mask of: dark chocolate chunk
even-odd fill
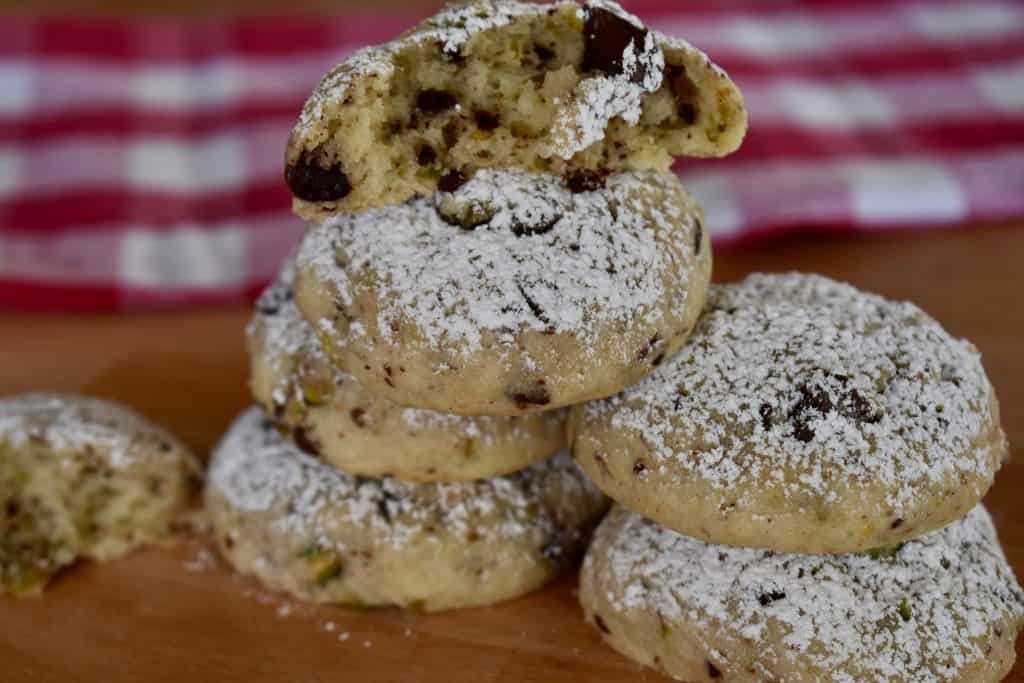
[[[696,219],[695,222],[694,250],[696,255],[700,254],[702,249],[703,235],[703,227],[700,219]]]
[[[647,469],[646,465],[642,461],[637,460],[634,464],[632,470],[634,475],[639,475],[644,473]]]
[[[478,128],[484,131],[492,131],[500,125],[500,119],[499,115],[494,113],[483,110],[476,110],[474,113],[474,119]]]
[[[534,44],[532,49],[534,53],[540,61],[545,63],[554,58],[555,52],[551,49],[543,45],[538,44]]]
[[[511,229],[514,235],[518,237],[540,235],[549,232],[558,222],[562,216],[555,216],[531,225],[525,224],[517,220],[511,225]]]
[[[359,428],[363,428],[367,425],[366,414],[366,410],[360,407],[356,407],[349,412],[352,419]]]
[[[524,410],[531,406],[541,406],[550,404],[551,400],[550,394],[544,386],[536,385],[523,389],[517,389],[510,392],[507,395],[516,405],[520,410]]]
[[[293,430],[292,435],[295,444],[301,449],[313,455],[319,455],[319,445],[306,428],[302,426],[298,426]]]
[[[891,524],[891,529],[897,529],[901,527],[904,523],[904,519],[900,518],[896,518]]]
[[[588,169],[576,169],[564,178],[564,183],[569,190],[574,193],[578,193],[595,191],[604,188],[606,179],[608,172]]]
[[[844,393],[840,400],[838,409],[841,414],[860,423],[874,424],[881,420],[881,414],[875,410],[871,403],[861,394],[855,389]]]
[[[759,414],[761,418],[761,424],[766,431],[770,430],[772,426],[772,420],[774,413],[772,406],[768,404],[761,404],[759,408]]]
[[[463,185],[467,180],[466,176],[458,170],[450,170],[441,177],[438,183],[438,189],[443,192],[453,192]]]
[[[636,55],[643,50],[648,32],[645,28],[637,26],[628,20],[605,8],[585,5],[584,48],[582,68],[584,72],[598,71],[611,75],[621,75],[624,71],[623,54],[632,42]],[[645,79],[647,71],[641,60],[637,65],[634,73],[630,75],[630,80],[639,84]]]
[[[295,164],[290,164],[286,167],[285,178],[287,185],[294,196],[305,201],[316,202],[336,201],[345,197],[351,192],[352,187],[348,177],[342,169],[340,163],[336,163],[326,168],[310,161],[308,157],[304,157]]]
[[[416,105],[419,110],[427,114],[436,114],[454,107],[456,103],[456,99],[454,95],[448,92],[434,89],[428,89],[419,93],[416,101]]]
[[[758,597],[758,601],[761,606],[767,607],[776,602],[785,599],[786,595],[783,591],[773,590],[768,592],[760,594]]]
[[[417,163],[422,166],[426,166],[434,163],[437,159],[437,154],[433,147],[427,144],[423,144],[419,149],[417,153]]]
[[[707,669],[709,677],[715,679],[721,678],[722,674],[720,670],[710,661],[706,661]]]
[[[388,504],[391,502],[396,502],[398,498],[386,490],[381,492],[381,496],[376,502],[378,513],[386,522],[390,524],[392,520],[391,512]]]
[[[600,631],[606,634],[612,633],[604,620],[599,614],[595,613],[594,616],[595,623]]]

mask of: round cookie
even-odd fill
[[[691,683],[787,681],[793,683],[858,683],[877,680],[892,683],[995,683],[1003,678],[1013,666],[1015,641],[1024,623],[1024,594],[1003,554],[987,511],[979,505],[960,521],[884,553],[816,556],[714,545],[673,532],[617,505],[598,529],[581,570],[580,600],[587,619],[612,647],[629,658]]]
[[[348,474],[378,477],[387,476],[410,481],[462,481],[486,478],[516,471],[550,456],[566,446],[565,427],[566,411],[553,411],[522,417],[464,417],[400,406],[365,392],[355,378],[330,366],[311,328],[301,317],[292,298],[293,266],[288,263],[277,281],[261,295],[247,333],[251,364],[250,383],[254,397],[279,428],[286,429],[297,443]]]
[[[566,452],[511,475],[459,484],[413,483],[348,476],[317,460],[287,441],[254,409],[242,414],[213,453],[205,504],[223,554],[241,572],[254,575],[266,586],[314,602],[374,606],[393,605],[428,611],[489,604],[524,594],[546,583],[579,557],[591,530],[606,509],[606,500],[578,470]]]
[[[28,394],[0,400],[0,592],[23,596],[39,594],[53,575],[80,557],[106,561],[169,533],[199,487],[200,466],[194,456],[174,437],[123,406],[91,398],[56,394]]]
[[[504,167],[554,172],[572,183],[586,182],[589,176],[629,170],[669,170],[674,155],[723,156],[738,148],[746,129],[747,117],[738,88],[705,55],[686,42],[650,31],[617,4],[601,0],[547,4],[486,0],[452,5],[394,41],[359,51],[326,75],[306,104],[289,138],[285,176],[294,197],[296,213],[312,221],[332,214],[400,203],[413,197],[449,189],[481,168]]]
[[[570,438],[576,459],[597,485],[618,502],[673,529],[710,542],[798,552],[848,552],[892,545],[948,524],[970,510],[988,490],[1007,452],[995,396],[974,346],[953,338],[914,304],[889,301],[819,276],[794,273],[752,276],[737,284],[711,287],[704,316],[684,349],[641,383],[612,398],[575,409],[570,419]]]
[[[691,330],[703,304],[711,269],[711,249],[702,213],[673,174],[642,172],[613,175],[593,188],[572,193],[552,175],[487,169],[453,192],[325,221],[308,232],[297,256],[296,302],[334,364],[355,376],[367,391],[403,405],[463,415],[518,415],[557,408],[612,394],[641,378],[678,349]]]

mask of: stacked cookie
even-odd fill
[[[239,570],[256,575],[267,585],[313,601],[437,609],[486,604],[530,591],[576,560],[608,502],[565,452],[566,407],[613,395],[643,377],[680,349],[703,307],[711,269],[710,245],[700,210],[669,170],[674,154],[722,155],[736,148],[747,123],[738,90],[706,57],[686,43],[657,35],[612,2],[539,4],[483,0],[451,7],[393,42],[359,52],[328,75],[311,97],[288,143],[286,176],[298,213],[311,223],[303,243],[258,304],[249,332],[253,393],[260,407],[242,415],[217,448],[210,470],[207,505],[224,554]]]
[[[997,681],[1012,668],[1015,639],[1024,623],[1024,596],[1000,548],[990,517],[980,503],[1007,453],[996,398],[973,345],[953,338],[915,305],[890,301],[816,275],[755,275],[737,284],[712,287],[701,319],[684,348],[644,380],[616,396],[574,409],[571,419],[572,447],[578,463],[618,505],[600,528],[583,564],[580,598],[587,616],[612,646],[632,658],[686,681]]]

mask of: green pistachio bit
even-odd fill
[[[899,607],[899,612],[900,616],[905,622],[910,621],[912,616],[912,612],[907,599],[904,595],[901,601]]]
[[[323,586],[340,577],[344,570],[344,563],[339,559],[335,559],[322,568],[317,574],[316,581],[318,585]]]

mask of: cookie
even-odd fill
[[[548,410],[615,393],[648,373],[684,343],[702,307],[711,270],[710,245],[701,212],[674,175],[640,171],[608,177],[602,186],[573,193],[553,175],[487,168],[456,190],[358,214],[342,214],[311,229],[297,254],[296,302],[334,364],[355,376],[366,391],[403,405],[461,415],[518,415]]]
[[[636,661],[691,683],[715,682],[860,683],[879,680],[889,683],[996,683],[1008,673],[1015,659],[1014,644],[1024,622],[1024,594],[1005,558],[988,513],[979,504],[964,519],[886,552],[816,556],[714,545],[674,532],[616,506],[599,528],[582,566],[580,598],[587,619],[614,649]]]
[[[312,457],[282,437],[257,410],[249,410],[236,421],[213,454],[205,505],[223,555],[241,572],[255,576],[266,586],[312,602],[370,606],[392,605],[427,611],[489,604],[524,594],[546,583],[577,560],[592,529],[606,508],[606,499],[578,470],[566,452],[507,476],[458,484],[416,483],[348,476]]]
[[[335,213],[391,204],[454,187],[482,167],[511,167],[558,174],[569,184],[586,183],[588,178],[626,170],[669,170],[673,155],[722,156],[738,148],[748,121],[740,93],[726,75],[688,43],[653,32],[612,2],[538,4],[512,1],[480,0],[449,7],[396,40],[355,53],[323,78],[290,135],[286,156],[286,177],[298,213],[311,221]]]
[[[752,276],[737,284],[712,286],[705,313],[684,349],[642,382],[617,396],[576,409],[569,422],[575,458],[597,484],[616,501],[673,529],[710,542],[798,552],[849,552],[896,544],[947,524],[971,510],[989,488],[1007,452],[996,399],[974,346],[954,338],[913,304],[890,301],[820,276],[792,273]]]
[[[288,263],[277,280],[260,298],[247,332],[251,363],[250,384],[254,396],[278,427],[284,429],[307,450],[349,474],[375,477],[388,476],[411,481],[462,481],[485,478],[513,472],[545,459],[565,447],[565,411],[554,411],[523,417],[464,417],[400,406],[365,392],[355,378],[330,366],[312,330],[300,315],[291,295],[295,269]]]
[[[107,561],[142,544],[165,536],[198,489],[200,468],[196,459],[177,439],[125,407],[105,401],[72,395],[29,394],[0,400],[0,593],[24,596],[40,594],[50,578],[80,557]]]

